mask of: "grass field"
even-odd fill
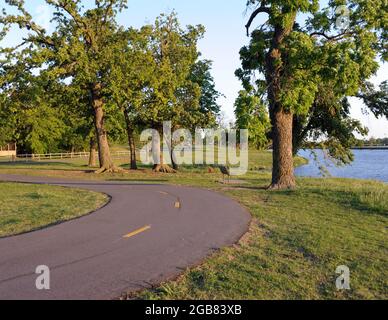
[[[169,176],[162,174],[150,174],[150,167],[139,165],[140,171],[121,174],[115,174],[107,176],[101,176],[93,174],[95,169],[87,167],[87,159],[77,159],[27,162],[23,161],[17,162],[0,161],[0,173],[53,176],[58,177],[70,178],[100,180],[98,179],[135,180],[143,180],[150,181],[154,180],[162,182],[169,182],[176,183],[177,181],[190,182],[190,178],[193,177],[195,181],[200,180],[203,175],[208,172],[208,166],[183,166],[177,174]],[[263,151],[250,151],[249,156],[249,174],[256,173],[270,173],[272,166],[272,156],[271,152]],[[124,159],[115,161],[116,165],[125,169],[129,168],[128,160]],[[307,163],[306,159],[298,157],[295,160],[295,165],[298,166]],[[125,151],[125,149],[116,147],[115,150],[121,151]],[[209,176],[206,176],[205,183],[207,183]]]
[[[7,236],[14,235],[41,228],[45,226],[69,220],[86,214],[102,206],[108,201],[108,196],[101,194],[82,190],[78,190],[52,186],[12,183],[0,183],[0,238]]]
[[[178,279],[136,294],[135,298],[156,299],[388,299],[388,249],[387,245],[388,207],[388,185],[379,182],[341,179],[298,179],[298,189],[291,191],[266,191],[270,181],[271,154],[267,152],[255,152],[250,155],[250,171],[244,176],[238,178],[241,182],[231,185],[220,184],[220,173],[208,173],[206,167],[185,168],[177,174],[168,175],[151,173],[147,167],[140,171],[113,175],[97,175],[87,172],[84,162],[47,163],[30,165],[0,164],[0,173],[20,173],[40,175],[52,175],[71,178],[137,181],[197,186],[217,191],[236,199],[251,212],[253,219],[250,230],[236,246],[221,250],[210,257],[201,265],[188,270]],[[351,291],[337,291],[335,286],[336,268],[341,265],[349,266],[351,273]],[[295,159],[297,165],[303,163],[304,159]],[[125,163],[117,162],[125,167]]]

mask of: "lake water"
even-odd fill
[[[314,161],[314,157],[309,150],[305,151],[301,151],[299,155],[308,159],[309,159],[309,164],[301,167],[296,168],[295,172],[297,176],[306,177],[322,177],[319,167],[320,165],[324,164],[333,177],[364,179],[380,180],[378,181],[388,182],[388,150],[354,150],[353,152],[355,156],[355,161],[350,165],[342,167],[337,167],[333,164],[326,161],[323,153],[320,149],[316,151],[320,164]]]

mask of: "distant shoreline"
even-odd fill
[[[351,150],[388,150],[388,146],[365,146],[363,147],[352,147]],[[316,147],[318,148],[308,148],[302,150],[321,150],[323,149]],[[270,151],[272,151],[271,149]]]
[[[352,150],[388,150],[388,146],[366,146],[364,147],[353,147]]]

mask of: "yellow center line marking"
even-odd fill
[[[127,239],[133,237],[150,229],[151,229],[151,226],[144,226],[144,227],[134,231],[124,236],[125,237],[122,237]]]
[[[174,207],[177,209],[181,209],[182,205],[181,204],[180,198],[177,197],[173,195],[168,193],[169,192],[162,191],[158,191],[158,193],[163,195],[170,196],[175,198],[176,197],[176,201],[174,203]]]

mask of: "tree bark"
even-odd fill
[[[164,163],[164,159],[163,150],[161,150],[161,140],[163,139],[157,139],[153,136],[153,147],[152,145],[153,151],[154,161],[155,163],[153,167],[153,171],[159,173],[176,173],[176,170],[175,170],[168,165]]]
[[[89,158],[89,162],[88,166],[92,168],[95,167],[96,167],[97,161],[97,156],[96,158],[97,150],[97,144],[96,139],[95,137],[91,137],[90,140],[90,147]]]
[[[266,57],[266,81],[268,85],[268,91],[269,109],[272,126],[273,152],[273,159],[272,182],[269,188],[274,190],[291,189],[295,187],[296,183],[294,174],[293,155],[293,112],[284,108],[281,103],[282,82],[285,81],[284,77],[285,71],[281,48],[286,37],[292,32],[293,22],[286,26],[280,25],[276,26],[272,43],[271,48]],[[296,14],[293,14],[292,21],[295,21]]]
[[[105,126],[104,104],[101,92],[102,88],[101,83],[96,83],[91,86],[91,102],[94,112],[95,127],[96,131],[98,147],[98,151],[100,164],[100,170],[96,171],[96,173],[114,172],[118,172],[123,171],[116,167],[113,162],[111,156],[107,133]]]
[[[176,171],[180,170],[179,169],[179,165],[176,163],[174,153],[173,155],[173,151],[174,150],[170,149],[171,158],[172,168]]]
[[[286,112],[283,110],[279,110],[273,114],[274,121],[273,126],[273,162],[272,183],[269,189],[273,189],[277,190],[294,188],[296,184],[294,173],[293,156],[292,130],[293,118],[292,113]]]
[[[176,171],[180,170],[179,169],[179,165],[178,165],[176,160],[175,157],[173,150],[173,145],[171,140],[168,144],[168,147],[171,160],[172,168]]]
[[[128,114],[126,110],[124,110],[124,115],[126,123],[127,134],[128,138],[128,142],[130,150],[130,169],[132,170],[136,170],[138,169],[137,165],[136,152],[136,147],[134,137],[134,130]]]

